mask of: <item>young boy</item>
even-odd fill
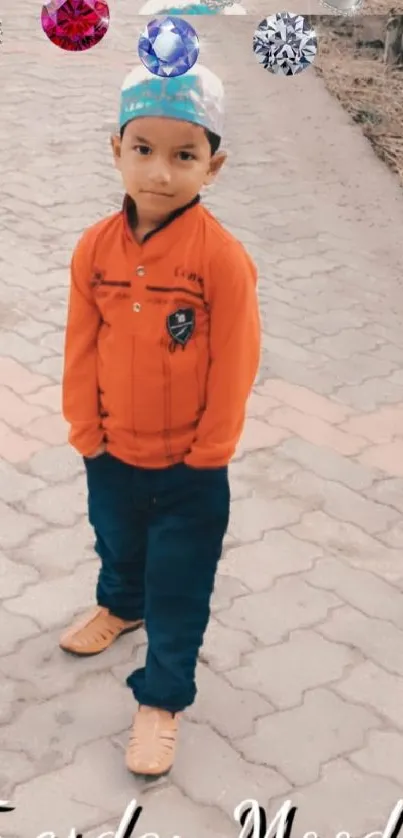
[[[223,90],[220,80],[199,65],[182,76],[171,79],[154,78],[141,66],[128,75],[121,92],[120,135],[112,137],[113,156],[126,192],[122,210],[90,227],[84,234],[73,253],[63,381],[63,413],[71,428],[68,441],[84,458],[88,484],[89,519],[96,536],[95,548],[102,562],[96,592],[97,607],[65,633],[60,642],[61,649],[77,655],[99,654],[125,633],[146,625],[148,648],[145,668],[137,668],[126,680],[138,704],[125,763],[134,774],[163,775],[172,767],[180,713],[196,699],[195,668],[210,614],[210,600],[229,518],[230,494],[227,469],[243,430],[246,404],[258,370],[260,351],[260,322],[256,290],[256,268],[242,246],[200,203],[199,190],[212,183],[227,157],[219,148],[222,134]]]

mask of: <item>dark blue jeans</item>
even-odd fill
[[[101,560],[97,589],[97,602],[124,620],[144,619],[148,638],[148,648],[145,668],[136,669],[126,680],[139,703],[177,712],[192,704],[196,696],[195,671],[199,651],[210,615],[210,603],[218,562],[221,556],[223,539],[229,523],[230,493],[227,468],[195,469],[182,464],[163,469],[151,470],[130,466],[107,454],[94,459],[85,459],[88,485],[89,518],[96,535],[95,549]]]

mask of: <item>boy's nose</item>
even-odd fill
[[[171,181],[170,175],[168,173],[162,172],[158,172],[153,175],[150,179],[150,183],[155,185],[168,186]]]
[[[150,181],[156,184],[169,184],[171,180],[171,175],[170,171],[169,166],[165,165],[162,163],[156,163],[149,173]]]

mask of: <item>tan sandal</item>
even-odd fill
[[[126,754],[126,766],[134,774],[158,777],[168,773],[172,767],[175,755],[179,719],[181,714],[146,706],[140,706],[135,717]]]
[[[60,648],[69,653],[80,656],[86,656],[97,655],[108,648],[122,635],[136,630],[143,625],[143,621],[125,621],[115,616],[107,609],[103,607],[97,607],[88,614],[73,624],[61,637],[59,643]]]

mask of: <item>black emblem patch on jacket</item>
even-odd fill
[[[192,336],[195,328],[195,310],[192,308],[183,308],[177,310],[169,315],[166,320],[168,332],[173,341],[174,345],[180,345],[184,348]]]

